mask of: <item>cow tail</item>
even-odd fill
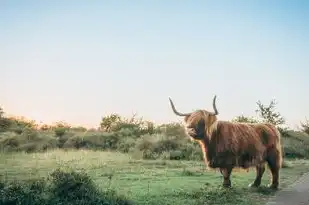
[[[274,127],[273,129],[274,129],[276,136],[276,142],[275,147],[277,151],[278,155],[278,164],[280,167],[281,169],[283,161],[282,158],[283,157],[282,154],[282,149],[283,149],[281,144],[282,140],[281,138],[281,134],[278,128]]]

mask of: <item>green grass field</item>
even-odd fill
[[[248,188],[248,184],[254,180],[255,172],[253,168],[250,172],[235,170],[232,175],[233,189],[225,189],[220,186],[222,182],[221,174],[217,171],[206,171],[202,162],[188,161],[136,160],[125,154],[110,152],[91,151],[87,150],[73,151],[55,150],[44,153],[35,153],[31,154],[17,153],[3,153],[0,157],[0,170],[1,176],[5,181],[32,179],[42,177],[46,177],[54,170],[59,167],[68,170],[85,170],[88,175],[94,180],[96,185],[101,189],[111,188],[130,199],[136,204],[207,204],[262,204],[274,193],[265,187],[269,182],[269,173],[267,169],[263,178],[262,187],[258,189],[252,189]],[[304,160],[289,161],[290,166],[281,170],[281,187],[287,186],[309,170],[309,162]]]

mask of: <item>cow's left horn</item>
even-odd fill
[[[216,94],[213,99],[213,107],[214,111],[213,115],[218,115],[219,113],[216,107]]]

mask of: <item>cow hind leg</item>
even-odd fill
[[[249,187],[259,187],[261,183],[262,177],[265,171],[265,163],[262,163],[256,166],[256,177],[253,183],[249,184]]]
[[[281,157],[277,150],[276,149],[272,149],[271,151],[270,149],[268,156],[267,155],[267,160],[268,166],[271,172],[272,177],[271,184],[270,184],[267,186],[273,189],[278,189],[279,183],[279,171],[281,166],[280,161],[281,161],[280,157]]]
[[[223,176],[223,187],[229,188],[230,186],[231,188],[231,183],[230,176],[232,171],[232,167],[228,167],[230,168],[220,168],[220,171]]]

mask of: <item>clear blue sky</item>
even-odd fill
[[[0,103],[8,114],[19,115],[48,123],[61,120],[74,124],[82,124],[88,126],[98,126],[101,116],[115,112],[128,117],[134,113],[156,122],[176,121],[181,120],[172,113],[168,97],[173,99],[177,108],[184,112],[199,108],[212,109],[212,98],[216,93],[219,119],[227,120],[240,114],[255,115],[256,101],[261,100],[265,105],[275,98],[278,102],[278,109],[287,120],[289,126],[295,126],[309,114],[309,1],[292,0],[212,1],[180,1],[176,0],[136,1],[107,1],[103,0],[79,1],[2,0],[0,4]]]

